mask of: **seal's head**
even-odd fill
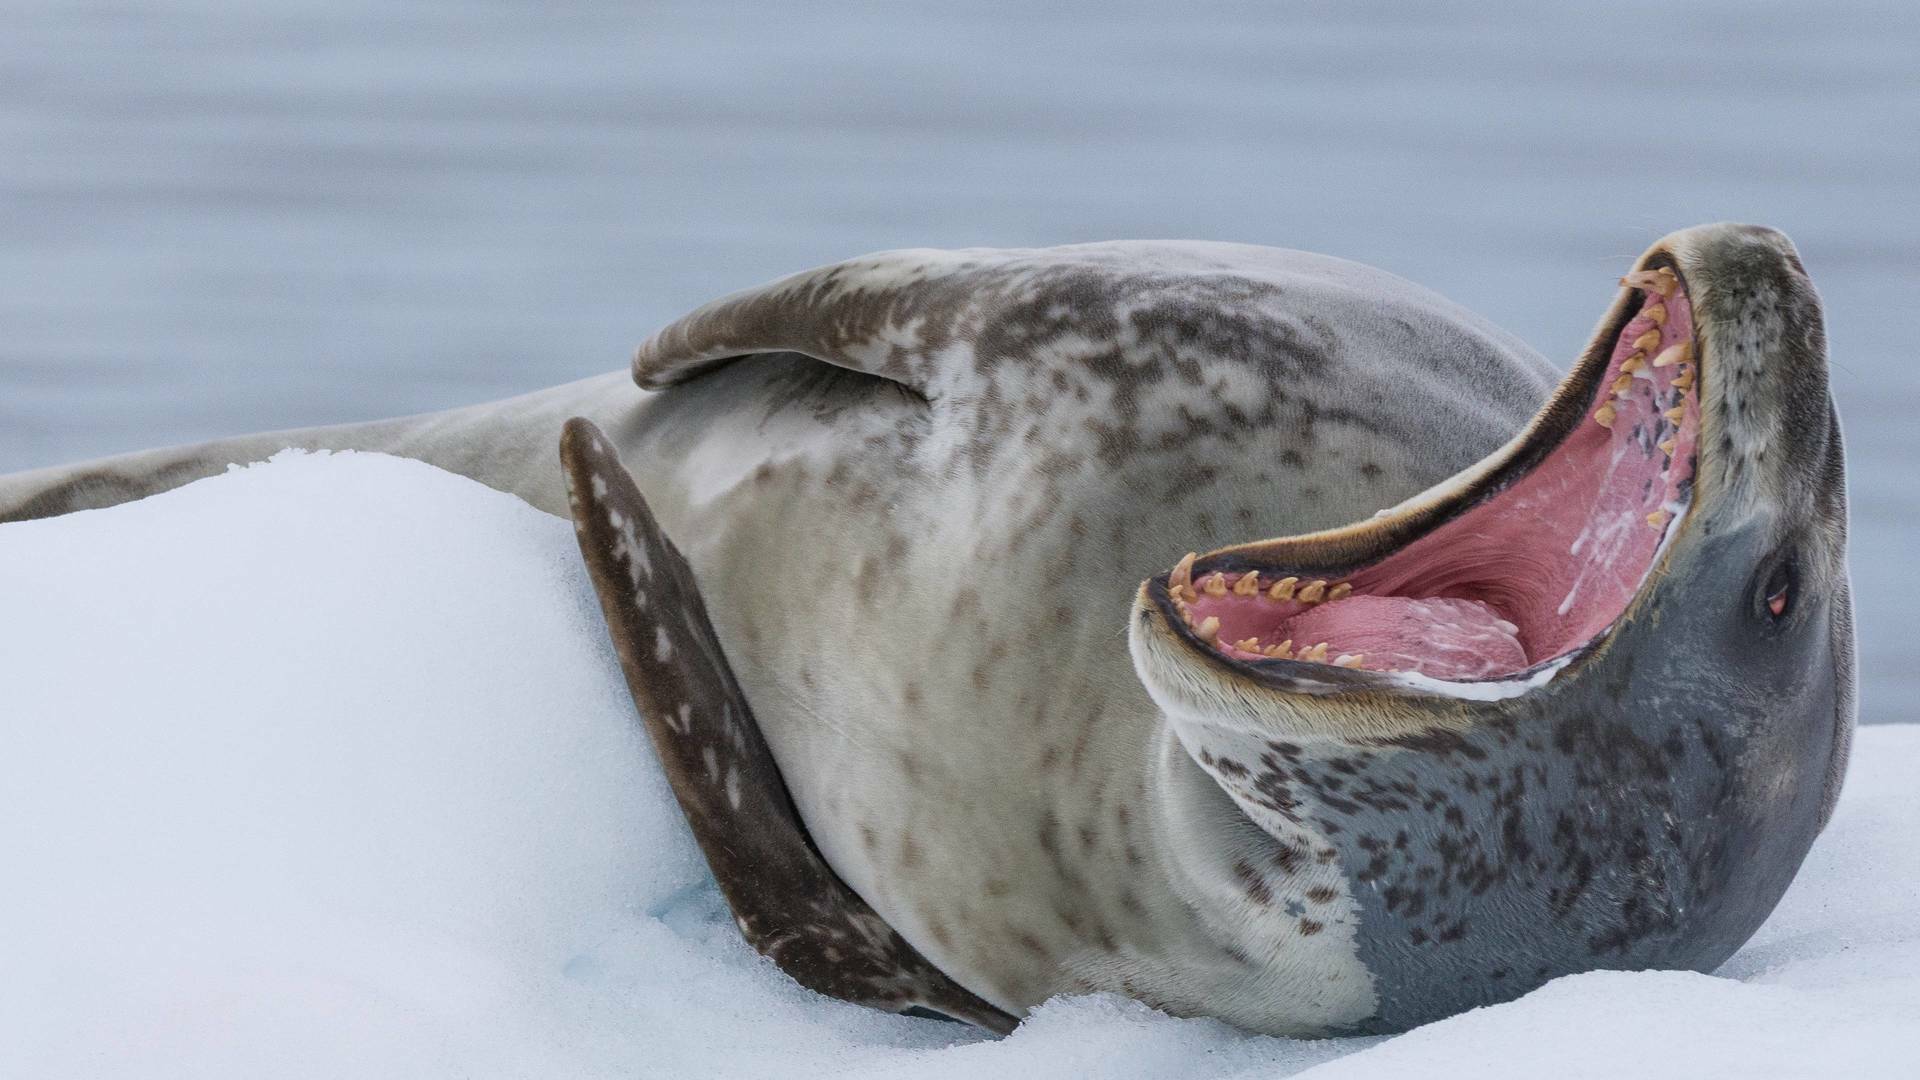
[[[1581,875],[1551,871],[1554,860],[1592,854],[1572,833],[1619,808],[1634,830],[1655,830],[1638,858],[1660,864],[1660,894],[1666,937],[1650,929],[1604,957],[1559,956],[1540,971],[1599,966],[1706,966],[1738,945],[1773,904],[1835,800],[1853,719],[1852,625],[1845,554],[1845,497],[1840,434],[1829,391],[1820,301],[1788,239],[1766,228],[1716,224],[1671,234],[1642,256],[1583,357],[1525,430],[1477,466],[1370,520],[1336,530],[1234,546],[1187,559],[1141,586],[1130,631],[1136,670],[1189,752],[1252,813],[1277,812],[1352,839],[1355,823],[1325,809],[1328,792],[1302,764],[1318,755],[1344,760],[1349,795],[1363,784],[1353,748],[1424,749],[1450,763],[1408,772],[1395,812],[1402,847],[1446,837],[1450,787],[1481,788],[1457,752],[1473,749],[1482,765],[1505,752],[1528,767],[1529,785],[1460,830],[1461,842],[1479,844],[1475,827],[1495,830],[1484,860],[1521,912],[1526,884],[1563,897]],[[1625,889],[1587,922],[1617,918]],[[1265,762],[1285,796],[1254,785]],[[1429,1003],[1402,1010],[1408,1021],[1443,1010]],[[1380,869],[1380,860],[1349,851],[1349,862]]]

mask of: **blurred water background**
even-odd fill
[[[1315,249],[1384,266],[1480,310],[1563,363],[1584,343],[1629,259],[1672,228],[1724,218],[1768,223],[1792,234],[1828,304],[1836,390],[1849,440],[1865,720],[1920,720],[1920,650],[1903,614],[1920,608],[1920,459],[1909,433],[1920,406],[1920,6],[1907,1],[1820,4],[1186,3],[592,3],[197,0],[149,5],[8,0],[0,8],[0,471],[245,431],[378,417],[492,399],[619,367],[649,330],[707,299],[785,272],[888,246],[1041,245],[1129,236],[1221,239]]]

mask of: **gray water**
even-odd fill
[[[378,417],[491,399],[622,366],[632,346],[660,323],[714,296],[789,271],[888,246],[1043,245],[1123,236],[1224,239],[1314,249],[1374,263],[1439,289],[1565,361],[1584,343],[1629,259],[1670,229],[1722,218],[1769,223],[1793,235],[1828,303],[1837,395],[1849,437],[1866,719],[1920,720],[1920,654],[1904,615],[1920,606],[1920,576],[1909,559],[1920,520],[1920,460],[1906,434],[1920,403],[1914,303],[1920,284],[1920,6],[1907,3],[1605,5],[1363,2],[1292,5],[876,3],[372,3],[356,0],[112,4],[7,0],[0,8],[0,471],[251,430]]]

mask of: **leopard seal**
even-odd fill
[[[1223,244],[1117,243],[1022,251],[899,251],[840,263],[716,301],[660,331],[635,356],[636,390],[610,377],[438,417],[255,438],[0,479],[0,521],[119,501],[287,444],[385,450],[425,458],[571,516],[640,713],[746,938],[808,987],[888,1009],[927,1009],[1000,1030],[1053,994],[1107,991],[1264,1032],[1302,1036],[1400,1030],[1595,968],[1714,969],[1759,926],[1787,886],[1837,798],[1855,715],[1844,470],[1818,297],[1787,238],[1759,227],[1714,224],[1668,235],[1636,261],[1582,356],[1564,377],[1519,341],[1436,295],[1369,267],[1305,253]]]

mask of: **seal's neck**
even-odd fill
[[[1286,1023],[1301,1023],[1303,1031],[1342,1030],[1361,1023],[1378,1011],[1374,979],[1360,959],[1360,906],[1350,890],[1347,861],[1338,841],[1288,789],[1281,757],[1269,769],[1263,759],[1276,753],[1261,740],[1210,730],[1205,745],[1194,745],[1170,724],[1156,760],[1155,805],[1167,876],[1244,987],[1239,993],[1287,1002]],[[1267,1019],[1266,1030],[1285,1030]]]
[[[1486,1005],[1510,999],[1562,974],[1601,968],[1675,967],[1710,971],[1749,935],[1791,877],[1746,853],[1765,823],[1745,820],[1736,739],[1703,725],[1548,702],[1489,715],[1469,727],[1374,739],[1268,736],[1221,727],[1176,724],[1170,752],[1186,758],[1186,805],[1170,808],[1182,878],[1241,894],[1223,930],[1292,945],[1308,917],[1348,941],[1378,1000],[1360,1030],[1400,1029],[1457,1011],[1462,1001]]]

